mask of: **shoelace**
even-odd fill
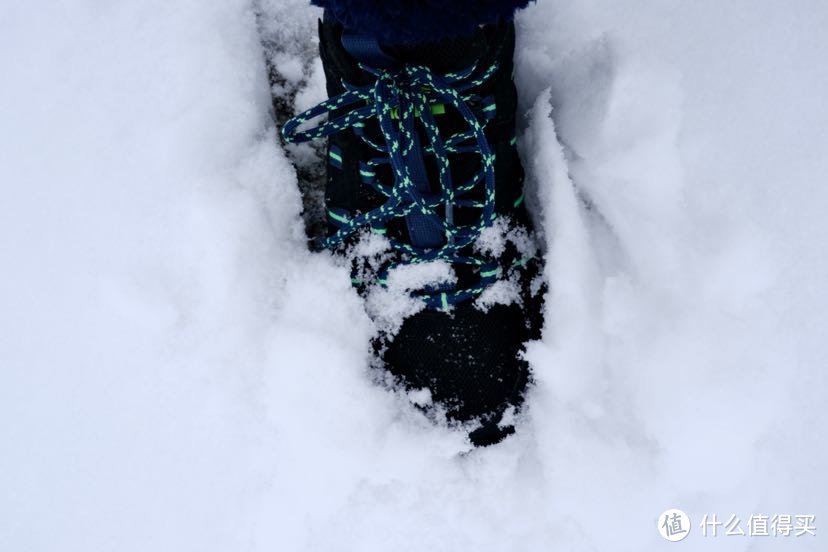
[[[376,78],[371,85],[355,87],[343,82],[346,91],[289,120],[283,127],[282,135],[286,142],[299,143],[324,138],[350,129],[380,155],[360,164],[361,180],[388,199],[380,206],[358,215],[330,210],[329,214],[339,229],[322,243],[332,250],[365,227],[384,235],[389,221],[416,213],[439,229],[444,237],[444,242],[434,247],[420,247],[389,237],[390,246],[399,253],[400,261],[385,268],[376,279],[383,286],[388,271],[398,265],[444,260],[453,265],[471,265],[479,274],[479,281],[471,287],[448,289],[427,289],[417,293],[430,308],[441,309],[476,297],[499,278],[501,270],[497,261],[463,251],[475,242],[482,231],[495,222],[495,158],[484,132],[485,125],[494,117],[496,107],[492,97],[482,98],[470,91],[483,84],[497,72],[496,64],[479,73],[475,65],[463,71],[439,75],[425,66],[408,65],[392,70],[380,70],[361,64],[361,69]],[[414,148],[418,148],[435,159],[440,187],[439,195],[425,192],[419,187],[406,157]],[[476,174],[466,182],[455,184],[449,167],[449,154],[478,154],[480,161]],[[453,108],[460,116],[468,129],[444,138],[438,128],[435,115],[443,112],[447,107]],[[481,213],[473,224],[461,225],[454,223],[454,211],[457,207],[478,209]],[[365,134],[365,124],[376,117],[385,144],[376,143]],[[377,178],[376,167],[390,165],[394,178],[393,184],[383,183]],[[298,128],[322,116],[345,113],[305,131]],[[483,200],[463,197],[483,185]],[[422,145],[416,127],[419,122],[424,130],[427,143]],[[333,162],[342,162],[341,153],[331,148],[330,155]]]

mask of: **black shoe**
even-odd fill
[[[367,300],[369,313],[377,319],[388,318],[381,310],[394,290],[401,294],[396,304],[407,317],[385,326],[375,345],[377,358],[411,389],[429,389],[434,402],[443,406],[449,420],[481,422],[470,438],[477,446],[495,443],[514,429],[500,426],[508,407],[519,407],[530,376],[522,354],[525,342],[539,338],[544,287],[539,272],[540,262],[531,223],[523,202],[524,173],[515,145],[516,92],[513,81],[514,26],[506,23],[482,28],[472,37],[410,47],[384,46],[367,37],[352,34],[327,17],[319,29],[321,54],[331,99],[284,124],[283,137],[291,142],[328,138],[328,179],[326,191],[328,234],[322,245],[350,260],[354,285]],[[304,131],[308,122],[327,114],[329,120]]]

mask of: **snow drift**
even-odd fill
[[[730,2],[542,1],[520,16],[517,77],[526,119],[518,141],[530,175],[530,200],[545,234],[549,294],[544,339],[529,348],[536,381],[515,437],[489,449],[471,450],[462,431],[434,425],[411,406],[411,398],[376,385],[367,365],[372,327],[343,267],[306,249],[299,178],[290,160],[313,167],[313,149],[285,152],[276,139],[258,24],[283,77],[287,106],[302,110],[324,94],[312,38],[318,11],[299,0],[242,1],[98,2],[47,2],[37,11],[22,1],[4,3],[0,19],[2,132],[0,245],[3,273],[0,294],[0,550],[502,550],[641,551],[663,546],[654,522],[667,507],[683,508],[696,523],[704,515],[815,514],[818,536],[780,538],[702,537],[696,525],[687,541],[693,550],[819,550],[825,505],[826,280],[825,151],[828,141],[826,7],[819,3]]]

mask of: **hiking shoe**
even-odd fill
[[[524,174],[516,148],[515,126],[516,92],[513,82],[514,27],[511,22],[482,27],[471,37],[413,46],[379,45],[375,39],[347,31],[328,14],[319,26],[320,50],[330,99],[285,123],[281,133],[288,143],[328,138],[326,204],[328,231],[322,244],[350,263],[353,284],[366,300],[367,310],[381,329],[374,345],[377,360],[410,389],[430,391],[431,405],[437,404],[451,421],[479,422],[470,439],[479,446],[494,443],[514,430],[503,415],[520,406],[529,378],[528,366],[522,355],[526,341],[539,338],[544,285],[539,274],[540,260],[529,216],[524,205]]]

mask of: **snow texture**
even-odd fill
[[[427,393],[389,393],[369,367],[373,325],[351,286],[348,269],[329,255],[308,252],[300,189],[319,192],[318,153],[312,148],[283,150],[277,139],[258,23],[281,78],[279,117],[324,97],[323,79],[314,56],[316,10],[301,0],[263,0],[258,11],[245,0],[6,2],[0,8],[0,180],[4,193],[0,216],[0,551],[142,551],[650,551],[669,547],[732,551],[825,550],[828,531],[826,409],[828,238],[826,174],[828,141],[828,6],[820,1],[541,0],[519,16],[517,70],[522,113],[519,145],[528,170],[529,202],[544,233],[548,295],[544,339],[528,347],[535,380],[515,436],[494,447],[472,451],[462,430],[432,424],[411,402],[428,403]],[[750,514],[816,514],[817,537],[702,537],[697,523],[705,513],[748,518]],[[656,532],[656,516],[672,506],[685,510],[696,523],[683,545],[669,545]]]

